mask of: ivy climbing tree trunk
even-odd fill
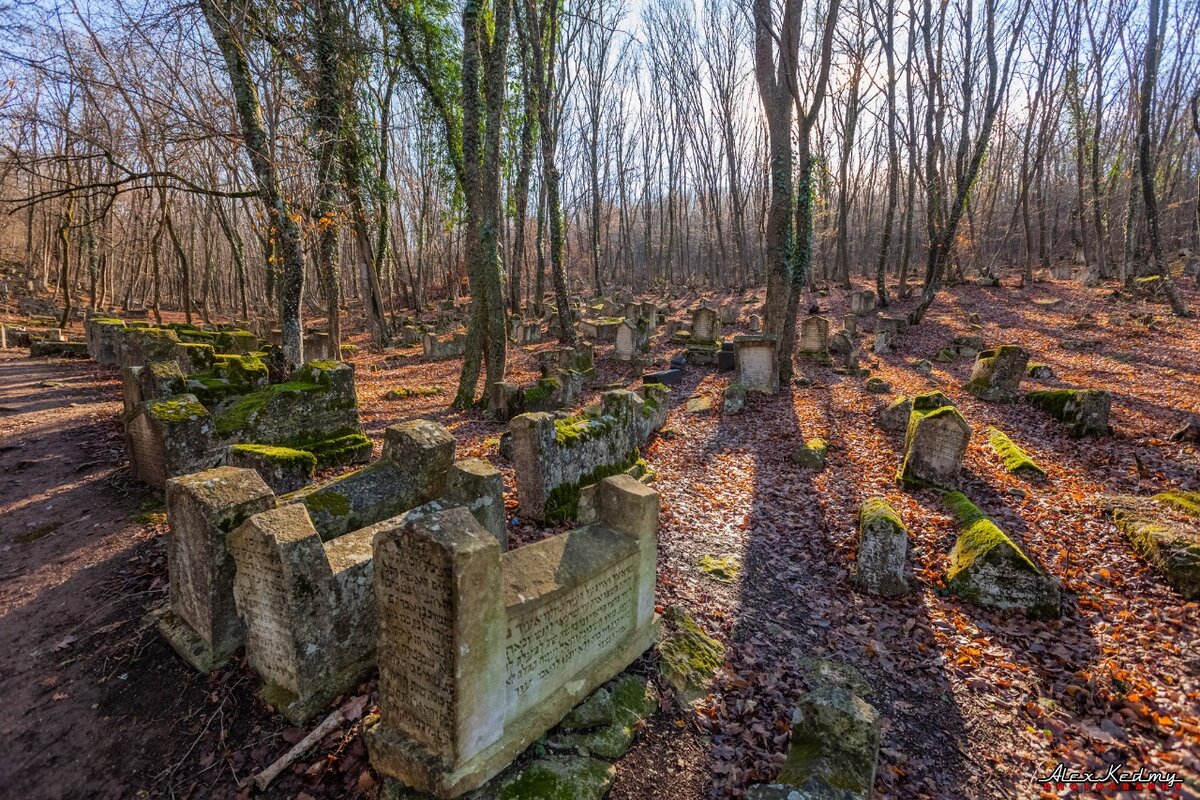
[[[256,180],[258,194],[268,216],[273,250],[281,265],[278,277],[278,304],[283,354],[289,366],[294,368],[303,362],[303,346],[301,304],[304,285],[304,257],[298,219],[283,192],[272,156],[261,104],[240,34],[250,29],[240,4],[227,0],[201,0],[200,5],[206,22],[225,63],[233,94],[244,145]]]

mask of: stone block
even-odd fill
[[[631,478],[620,476],[605,480],[599,489],[599,522],[506,553],[464,508],[400,518],[378,533],[375,544],[375,585],[379,619],[380,721],[365,734],[371,763],[382,775],[439,798],[454,798],[483,785],[596,689],[617,674],[653,643],[657,626],[653,606],[658,496]]]
[[[861,316],[869,314],[875,310],[877,299],[874,291],[868,290],[851,292],[850,297],[850,305],[852,314],[856,316]]]
[[[511,421],[513,456],[521,516],[540,521],[560,521],[574,518],[580,488],[628,468],[638,459],[638,447],[665,422],[667,406],[661,393],[652,391],[652,384],[642,386],[648,395],[644,398],[625,390],[611,391],[602,396],[600,408],[577,416],[556,419],[548,413],[538,412],[519,415]]]
[[[898,514],[883,498],[868,498],[862,505],[859,516],[858,554],[852,581],[863,590],[871,594],[884,597],[899,597],[909,592],[908,569],[908,531]]]
[[[168,399],[143,401],[125,424],[125,435],[132,473],[136,479],[160,490],[170,478],[206,469],[222,462],[224,454],[215,442],[213,418],[192,394],[181,394]]]
[[[235,444],[230,450],[228,461],[230,466],[254,470],[276,494],[284,494],[298,490],[312,482],[315,474],[316,458],[310,452],[271,445],[245,444]]]
[[[776,355],[776,338],[769,336],[739,336],[734,338],[733,343],[735,350],[738,376],[737,381],[751,391],[773,394],[779,389],[779,379]]]
[[[973,395],[988,402],[1007,403],[1016,401],[1019,396],[1019,383],[1025,375],[1030,355],[1026,350],[1016,345],[1004,345],[997,348],[980,351],[977,355],[971,376],[965,388]]]
[[[232,592],[244,627],[247,663],[264,681],[263,698],[294,724],[300,724],[321,710],[336,695],[354,688],[374,666],[375,618],[370,612],[373,586],[372,541],[376,531],[369,526],[325,543],[313,526],[304,505],[289,505],[255,514],[230,534],[229,547],[237,565]]]
[[[1107,390],[1083,389],[1063,389],[1027,392],[1024,396],[1025,402],[1048,413],[1068,426],[1069,435],[1073,438],[1108,435],[1111,431],[1109,421],[1112,399],[1111,395]]]
[[[169,606],[153,613],[161,633],[181,657],[197,670],[207,672],[222,664],[243,644],[243,628],[236,612],[232,592],[235,564],[227,544],[227,536],[250,516],[275,507],[276,499],[270,489],[253,470],[223,467],[172,479],[167,483],[166,497],[171,534],[167,539],[170,591]]]
[[[676,385],[681,382],[683,374],[681,370],[677,368],[667,370],[643,374],[642,379],[644,384],[648,383],[657,384],[668,386]]]

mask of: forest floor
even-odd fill
[[[811,384],[751,398],[738,417],[719,414],[721,394],[732,374],[691,367],[673,393],[666,431],[644,449],[662,499],[657,604],[687,608],[726,648],[726,664],[695,712],[664,711],[651,720],[618,768],[610,797],[625,800],[738,797],[747,784],[771,780],[785,751],[792,709],[807,685],[801,659],[815,656],[853,664],[867,677],[884,724],[876,796],[952,798],[1038,797],[1043,789],[1033,780],[1059,764],[1086,772],[1113,763],[1180,774],[1194,797],[1200,775],[1200,604],[1184,602],[1132,549],[1102,510],[1103,494],[1200,489],[1198,445],[1167,442],[1168,434],[1200,409],[1200,321],[1172,319],[1164,306],[1114,297],[1111,286],[1092,289],[1047,280],[1021,290],[965,286],[943,291],[925,322],[900,338],[896,351],[863,360],[894,389],[891,395],[867,394],[860,379],[805,365]],[[236,784],[278,757],[306,732],[283,724],[255,695],[256,681],[240,659],[205,677],[185,667],[142,616],[166,600],[165,517],[156,499],[129,479],[120,430],[120,385],[115,373],[87,363],[31,360],[11,349],[0,360],[0,797],[249,797]],[[974,430],[964,469],[963,491],[1064,582],[1064,616],[1051,622],[999,617],[939,592],[956,530],[935,491],[901,492],[894,483],[901,438],[876,426],[875,411],[900,395],[934,389],[953,399]],[[1081,442],[1069,439],[1058,422],[1022,404],[989,405],[962,391],[971,362],[936,363],[930,376],[911,368],[964,334],[980,334],[989,344],[1020,343],[1057,376],[1025,385],[1104,387],[1114,394],[1111,437]],[[509,508],[515,507],[511,469],[498,455],[499,425],[478,414],[448,411],[460,364],[424,361],[417,348],[374,353],[363,347],[354,354],[363,422],[376,442],[387,425],[415,417],[436,418],[456,435],[458,457],[486,456],[504,470]],[[357,719],[374,704],[374,680],[339,702],[356,712],[262,796],[375,798],[379,781],[367,764]],[[870,496],[888,497],[909,526],[916,590],[900,600],[879,600],[851,588],[858,506]],[[1034,484],[1007,473],[986,443],[987,425],[1001,428],[1045,468],[1048,479]],[[788,458],[795,446],[816,435],[831,442],[829,466],[821,472],[804,471]],[[742,570],[731,584],[715,580],[695,565],[705,555],[736,557]],[[553,342],[512,350],[510,379],[525,383],[537,378],[535,353]],[[636,382],[602,345],[598,347],[599,385]],[[389,402],[383,393],[399,386],[439,386],[444,394]],[[844,292],[817,299],[832,321],[848,311]],[[554,532],[516,523],[513,540],[528,541]],[[688,413],[685,401],[709,395],[717,412]],[[1189,279],[1184,291],[1193,309],[1200,308],[1200,293]],[[665,366],[672,352],[663,342],[650,361]],[[653,653],[631,668],[653,676]],[[674,301],[679,311],[698,301],[696,294]]]

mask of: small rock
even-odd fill
[[[929,360],[923,359],[912,362],[911,365],[912,369],[920,374],[929,375],[933,372],[933,364]]]
[[[815,438],[808,441],[805,445],[798,448],[793,452],[791,457],[793,461],[803,468],[819,470],[825,468],[828,448],[827,442],[820,438]]]
[[[864,385],[864,389],[869,393],[884,394],[891,392],[891,387],[889,383],[877,377],[872,377],[867,379]]]

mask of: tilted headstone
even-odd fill
[[[372,542],[376,534],[390,525],[391,518],[375,521],[368,517],[365,525],[326,541],[313,524],[310,509],[298,503],[254,515],[231,534],[229,546],[237,565],[233,590],[238,613],[244,623],[247,663],[264,681],[263,697],[296,725],[320,711],[334,696],[353,689],[375,664]],[[422,514],[464,506],[492,537],[503,543],[504,532],[502,482],[498,469],[474,460],[455,464],[448,472],[455,479],[442,481],[447,491],[442,497],[405,513]]]
[[[971,376],[965,388],[973,395],[989,402],[1004,403],[1014,402],[1019,398],[1019,382],[1025,376],[1030,356],[1026,350],[1016,345],[1004,345],[997,348],[980,351],[977,356]]]
[[[235,565],[227,546],[227,535],[252,515],[276,507],[276,496],[253,470],[222,467],[173,479],[167,483],[168,520],[172,534],[167,539],[167,553],[170,576],[170,597],[168,605],[151,613],[163,636],[182,658],[199,671],[207,672],[221,665],[243,645],[243,627],[235,608],[232,590]]]
[[[930,396],[920,395],[914,398],[905,437],[905,455],[896,479],[902,484],[909,486],[929,485],[941,488],[951,488],[957,485],[962,463],[972,430],[953,405],[940,405],[941,400],[933,392]]]
[[[850,293],[850,300],[851,310],[854,315],[859,316],[865,315],[871,313],[875,310],[877,298],[875,292],[870,290],[863,290]]]
[[[821,363],[829,363],[829,335],[830,323],[827,318],[820,316],[810,316],[801,321],[799,346],[797,356],[803,360]]]
[[[376,537],[374,579],[378,618],[380,721],[365,733],[372,767],[416,790],[444,798],[457,797],[485,783],[558,722],[584,698],[631,663],[654,642],[658,627],[654,606],[658,496],[627,475],[605,479],[597,489],[598,522],[506,553],[464,510],[402,517]]]
[[[738,336],[733,339],[737,369],[737,381],[749,391],[757,391],[773,395],[779,388],[779,379],[776,354],[776,338],[768,336]]]

